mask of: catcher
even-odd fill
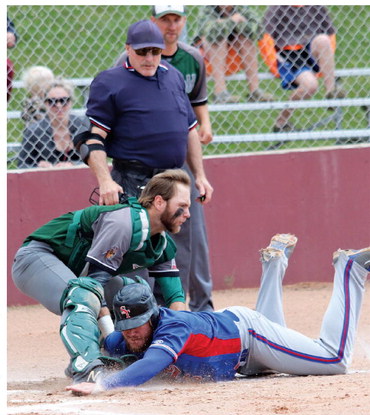
[[[319,339],[314,340],[286,327],[282,306],[282,282],[289,260],[298,238],[289,234],[278,234],[273,237],[269,246],[261,250],[262,276],[256,311],[245,307],[234,306],[215,312],[200,312],[174,311],[158,307],[150,290],[143,284],[129,284],[116,294],[114,301],[115,325],[116,330],[105,339],[105,348],[113,356],[121,356],[131,352],[139,359],[125,369],[106,376],[102,375],[96,384],[83,383],[66,388],[76,394],[88,394],[101,390],[140,385],[166,369],[170,369],[172,376],[181,375],[214,381],[234,379],[236,373],[243,375],[253,375],[271,371],[299,375],[325,375],[344,374],[350,365],[356,330],[365,284],[370,267],[370,247],[358,251],[350,250],[339,250],[334,253],[333,260],[335,270],[333,294],[324,317]]]
[[[91,206],[82,210],[68,213],[52,220],[28,236],[16,254],[12,270],[12,276],[15,284],[22,292],[38,301],[56,315],[61,315],[60,336],[71,358],[71,362],[66,374],[73,377],[74,382],[92,381],[104,366],[119,363],[117,359],[102,356],[99,340],[100,331],[104,336],[114,330],[113,323],[104,299],[104,286],[108,292],[113,292],[110,283],[114,276],[145,268],[149,269],[149,275],[158,279],[167,307],[176,310],[185,310],[185,298],[175,261],[176,247],[167,232],[178,233],[183,223],[189,218],[190,196],[190,179],[187,173],[180,169],[173,169],[161,173],[153,177],[145,187],[139,200],[130,197],[126,203],[109,206]]]

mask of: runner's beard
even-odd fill
[[[133,341],[126,338],[125,339],[126,345],[131,352],[134,353],[138,353],[146,351],[152,341],[152,335],[151,335],[144,339],[144,340],[140,345],[136,345]]]

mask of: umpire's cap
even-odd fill
[[[150,47],[156,47],[164,50],[165,46],[163,36],[157,25],[150,20],[141,20],[134,23],[129,27],[127,37],[126,44],[130,45],[134,50],[138,49]]]
[[[140,283],[135,283],[124,286],[121,290],[116,293],[113,300],[113,304],[115,319],[115,330],[122,331],[132,329],[140,326],[152,319],[156,319],[159,314],[159,308],[152,292],[148,285]]]

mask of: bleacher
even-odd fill
[[[269,133],[222,135],[214,135],[214,143],[227,142],[285,141],[332,139],[339,140],[357,138],[370,141],[370,97],[363,98],[328,99],[318,100],[286,101],[279,101],[260,103],[213,104],[209,105],[209,112],[255,111],[263,111],[289,109],[318,108],[330,108],[334,109],[328,116],[318,122],[314,123],[302,131],[278,133]],[[364,115],[367,120],[367,127],[360,129],[343,129],[342,124],[344,107],[361,107],[364,111]],[[336,69],[335,74],[337,79],[348,77],[370,76],[370,68],[353,68],[351,69]],[[86,104],[89,88],[92,78],[74,78],[70,80],[74,86],[80,90]],[[6,143],[8,152],[17,152],[22,144],[18,142],[10,143]],[[227,81],[239,81],[245,79],[245,73],[238,73],[227,77]],[[313,131],[331,121],[335,121],[335,129],[329,130]],[[21,117],[21,111],[7,111],[7,119],[17,119]],[[272,79],[273,75],[269,73],[259,73],[260,80]],[[77,115],[85,115],[85,108],[75,108],[71,111]],[[13,85],[13,89],[23,88],[23,81],[15,81]]]

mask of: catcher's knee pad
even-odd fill
[[[60,332],[61,338],[69,353],[72,359],[72,372],[82,372],[86,367],[90,363],[101,356],[99,340],[100,332],[98,327],[97,318],[99,314],[103,297],[103,289],[101,285],[93,279],[86,277],[82,277],[71,280],[64,294],[61,302],[63,311]]]
[[[72,308],[78,305],[82,305],[86,306],[90,308],[96,313],[96,317],[98,316],[103,298],[104,298],[104,292],[103,288],[100,283],[93,279],[88,277],[78,277],[80,278],[73,279],[69,281],[68,285],[63,294],[60,303],[62,313],[66,308]]]

